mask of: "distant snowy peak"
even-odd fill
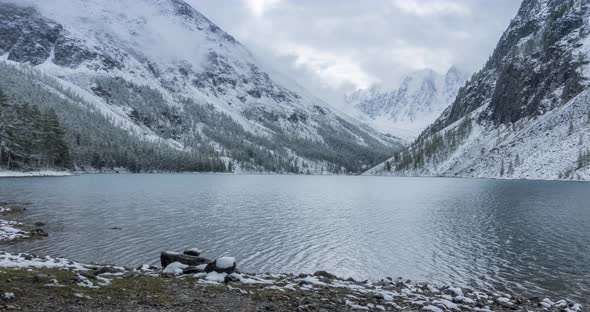
[[[410,74],[402,79],[400,86],[395,90],[384,90],[378,86],[374,86],[366,90],[358,90],[346,97],[346,102],[357,110],[359,115],[368,117],[376,127],[382,131],[408,138],[415,137],[442,113],[454,100],[460,87],[464,85],[467,76],[454,65],[443,75],[429,69],[421,70]]]

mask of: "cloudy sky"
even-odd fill
[[[491,53],[502,33],[518,10],[521,0],[222,0],[188,0],[194,7],[244,44],[262,61],[293,77],[301,84],[330,101],[344,93],[378,84],[390,88],[396,86],[404,74],[428,67],[443,73],[453,64],[470,73],[480,68]]]

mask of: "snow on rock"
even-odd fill
[[[229,274],[233,272],[237,266],[235,258],[231,257],[220,257],[209,263],[205,269],[205,271],[210,272],[214,271],[216,272],[223,273],[227,273]]]
[[[496,299],[496,303],[497,302],[501,304],[509,305],[513,305],[513,304],[509,298],[504,297],[500,297]]]
[[[30,237],[30,233],[28,233],[19,228],[23,226],[23,224],[15,221],[9,221],[0,219],[0,241],[9,241],[26,238]],[[4,209],[11,209],[9,208],[3,208]]]
[[[437,312],[444,312],[444,310],[438,307],[431,305],[427,305],[429,306],[425,306],[422,310],[424,311]]]
[[[235,258],[231,257],[221,257],[217,259],[216,258],[215,263],[216,267],[222,269],[227,269],[235,266],[236,264]]]
[[[319,280],[318,278],[310,276],[308,276],[302,279],[301,278],[301,283],[302,282],[314,285],[324,286],[328,285],[326,283]]]
[[[228,276],[228,274],[226,273],[219,273],[214,271],[208,273],[205,278],[208,281],[223,283],[225,280],[226,276]]]
[[[166,266],[162,272],[164,274],[175,275],[179,275],[183,273],[183,269],[187,268],[189,266],[188,265],[180,263],[181,262],[173,262]]]
[[[451,301],[445,299],[441,299],[439,300],[434,300],[433,299],[432,304],[442,307],[446,309],[455,310],[459,310],[459,306]]]
[[[84,288],[98,288],[98,286],[95,286],[93,282],[83,275],[77,274],[77,285]]]
[[[453,294],[453,296],[457,297],[458,296],[463,296],[463,292],[461,288],[457,287],[449,287],[447,290]]]
[[[367,306],[362,306],[354,303],[354,302],[348,300],[347,299],[346,304],[350,306],[352,310],[363,310],[368,311],[371,309]]]
[[[9,301],[7,300],[11,300],[15,299],[15,296],[13,292],[5,292],[3,295],[3,299]]]

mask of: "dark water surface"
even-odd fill
[[[87,175],[77,177],[0,179],[0,201],[30,202],[28,211],[20,219],[29,223],[40,221],[47,223],[50,236],[46,239],[2,246],[6,250],[67,257],[78,261],[130,265],[159,262],[159,251],[197,247],[205,250],[205,256],[235,255],[243,272],[312,272],[322,269],[346,277],[378,279],[388,276],[487,288],[504,289],[556,298],[569,298],[584,302],[590,297],[590,184],[529,181],[505,181],[429,178],[398,178],[321,176],[159,175]]]

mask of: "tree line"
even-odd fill
[[[389,171],[393,170],[397,171],[408,170],[417,170],[424,167],[427,163],[431,163],[435,165],[443,161],[456,150],[468,138],[472,131],[473,127],[471,118],[465,118],[457,127],[440,133],[434,133],[429,136],[421,136],[408,148],[400,152],[395,153],[393,159],[393,163],[389,161],[385,163],[385,170]]]
[[[69,148],[65,140],[65,130],[60,123],[54,110],[41,111],[38,106],[22,105],[10,105],[7,96],[0,89],[0,166],[9,169],[60,168],[68,168],[72,165]]]

